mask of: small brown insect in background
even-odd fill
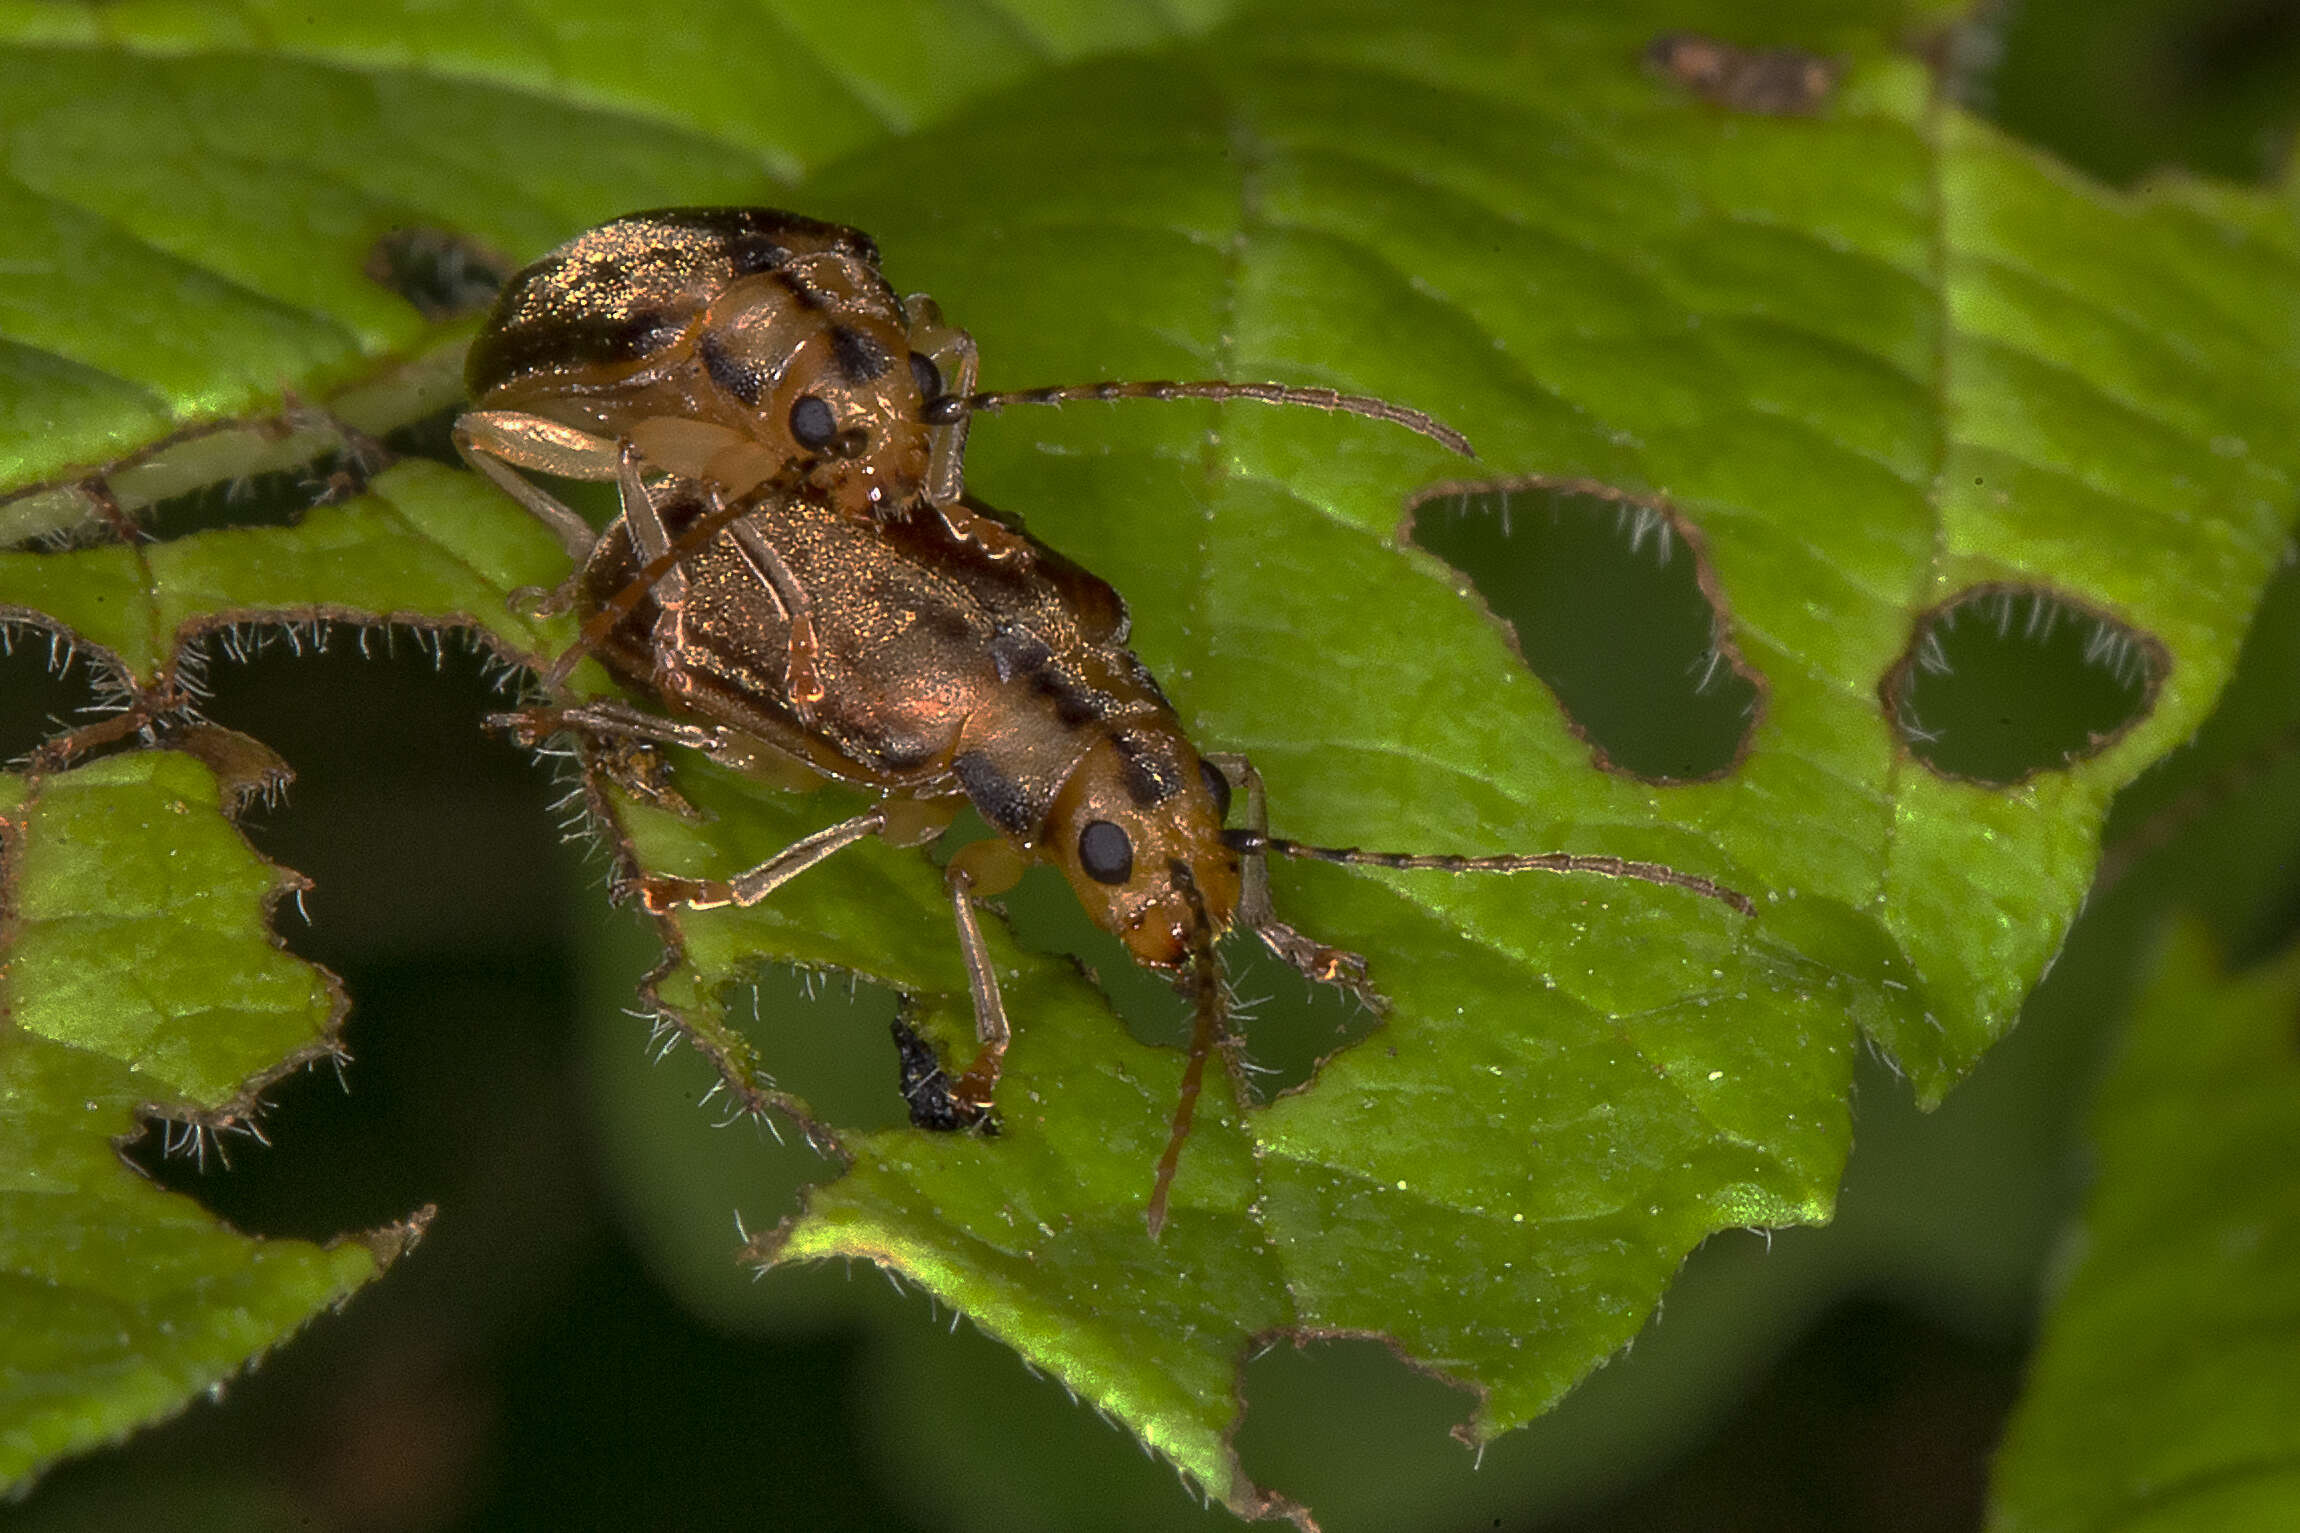
[[[1835,87],[1842,69],[1839,64],[1818,54],[1794,48],[1748,48],[1693,32],[1670,32],[1657,37],[1646,50],[1648,67],[1715,105],[1752,114],[1782,116],[1809,115],[1819,110]]]

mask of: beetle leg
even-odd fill
[[[961,498],[948,501],[930,501],[931,508],[954,541],[974,544],[982,549],[984,557],[994,561],[1011,562],[1017,569],[1025,567],[1033,560],[1028,539],[1002,525],[991,517],[970,507]]]
[[[809,595],[759,529],[755,519],[747,517],[734,523],[729,529],[738,550],[776,602],[788,624],[785,694],[800,724],[812,724],[814,707],[827,696],[818,666],[820,648]]]
[[[974,391],[978,381],[978,353],[972,337],[962,329],[949,325],[935,301],[926,294],[909,294],[904,300],[912,348],[932,360],[942,379],[944,396],[963,399]],[[923,488],[926,499],[938,508],[956,503],[964,492],[963,469],[964,449],[971,416],[962,410],[953,420],[930,428],[930,457]]]
[[[675,744],[717,757],[730,748],[724,732],[648,714],[620,703],[604,702],[574,707],[538,706],[488,716],[482,721],[487,728],[505,733],[517,742],[533,749],[553,735],[567,734],[579,737],[584,765],[599,772],[629,797],[692,819],[698,814],[671,784],[659,747]]]
[[[739,516],[727,528],[741,557],[768,592],[789,626],[786,690],[801,724],[811,722],[812,706],[826,695],[815,665],[819,647],[808,594],[748,514]],[[671,560],[675,542],[640,474],[640,453],[633,442],[623,442],[618,472],[625,518],[636,548],[649,566]],[[654,584],[656,599],[668,614],[676,611],[686,591],[686,576],[674,563]],[[711,512],[716,516],[729,509],[724,488],[715,482],[705,486]]]
[[[1032,560],[1029,541],[964,503],[964,449],[972,414],[961,409],[952,419],[929,427],[929,458],[921,494],[954,541],[976,544],[988,558],[1025,568]],[[978,380],[978,352],[972,336],[947,322],[933,299],[925,294],[911,294],[904,299],[912,348],[931,359],[942,378],[944,398],[963,399],[975,390]]]
[[[489,715],[483,722],[488,728],[508,731],[520,744],[533,747],[557,732],[579,732],[601,738],[680,746],[712,756],[726,747],[725,732],[717,727],[706,727],[648,713],[617,702],[607,701],[572,707],[537,707]]]
[[[671,550],[673,539],[652,494],[647,490],[641,470],[642,457],[637,445],[627,439],[619,444],[616,476],[623,521],[643,565],[665,561]],[[675,611],[686,590],[685,570],[675,563],[654,581],[652,589],[660,606]]]
[[[618,444],[537,416],[508,411],[472,411],[460,416],[453,429],[453,440],[463,459],[553,530],[577,562],[588,558],[598,534],[573,510],[516,471],[521,467],[575,479],[604,480],[616,474]]]
[[[659,666],[672,673],[665,678],[677,689],[683,689],[689,679],[678,673],[676,658],[682,651],[680,628],[688,583],[683,563],[671,558],[673,540],[660,508],[646,486],[641,469],[642,454],[636,443],[626,438],[619,445],[617,477],[623,524],[644,567],[661,569],[649,589],[661,611],[655,623],[653,649]],[[553,675],[559,675],[566,662],[563,656]],[[581,581],[581,569],[573,579]]]
[[[733,905],[746,908],[759,903],[781,885],[839,851],[878,832],[885,823],[884,813],[875,808],[808,836],[752,868],[727,880],[697,880],[667,875],[650,875],[640,879],[638,887],[642,904],[652,914],[661,915],[674,908],[710,909]]]
[[[657,653],[664,655],[677,654],[676,633],[666,642],[662,625],[677,622],[688,584],[682,562],[674,556],[674,539],[642,474],[642,452],[628,438],[616,444],[614,477],[617,482],[622,523],[641,562],[641,570],[613,605],[629,610],[641,596],[652,595],[663,612],[657,627]],[[561,654],[545,677],[546,685],[555,689],[567,679],[576,663],[595,646],[607,631],[596,614],[574,646]],[[569,606],[586,573],[581,565],[551,601],[560,607]]]
[[[1250,929],[1273,953],[1308,978],[1346,991],[1374,1010],[1386,1009],[1386,1000],[1368,983],[1366,961],[1358,954],[1317,942],[1278,918],[1271,900],[1266,853],[1255,850],[1241,853],[1241,886],[1236,920]],[[1246,827],[1262,837],[1267,835],[1267,808],[1264,782],[1248,758],[1238,754],[1210,753],[1205,757],[1243,787]]]
[[[1012,1032],[973,900],[1002,892],[1016,883],[1025,865],[1019,854],[1003,839],[969,843],[953,855],[945,870],[975,1014],[979,1051],[967,1070],[952,1085],[954,1099],[975,1110],[989,1109]]]

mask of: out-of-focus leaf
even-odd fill
[[[2098,1181],[2067,1253],[2067,1266],[2025,1396],[1997,1462],[1992,1528],[2038,1533],[2112,1526],[2138,1530],[2265,1529],[2300,1522],[2300,953],[2243,975],[2226,975],[2214,944],[2198,929],[2182,928],[2168,946],[2092,1118]]]
[[[246,1362],[379,1274],[421,1228],[417,1221],[330,1246],[240,1236],[186,1198],[161,1190],[122,1160],[114,1144],[152,1110],[190,1121],[186,1133],[223,1139],[253,1123],[263,1083],[330,1054],[342,999],[326,974],[283,953],[266,924],[272,904],[299,881],[256,856],[222,815],[215,776],[185,756],[147,753],[40,779],[0,775],[0,1141],[0,1484],[16,1482],[63,1454],[115,1439],[231,1378]]]

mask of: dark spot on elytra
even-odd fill
[[[947,641],[974,643],[978,630],[963,614],[947,606],[939,605],[917,613],[918,621],[935,636]]]
[[[778,269],[789,261],[791,253],[787,247],[772,237],[755,234],[739,237],[729,242],[726,253],[731,277],[738,278]]]
[[[923,400],[930,403],[938,400],[943,394],[943,380],[939,369],[931,358],[913,351],[908,359],[915,387]]]
[[[844,380],[850,385],[859,386],[875,381],[893,369],[894,359],[888,350],[868,335],[845,325],[833,325],[829,333],[835,361]]]
[[[1122,785],[1135,807],[1148,809],[1182,791],[1186,779],[1173,754],[1160,743],[1146,742],[1129,730],[1112,734],[1112,743],[1120,756]]]
[[[623,313],[607,312],[569,313],[533,322],[484,328],[473,344],[465,369],[467,383],[474,398],[526,375],[566,367],[629,365],[655,355],[679,341],[685,326],[662,313],[649,309]]]
[[[673,479],[666,481],[664,497],[656,503],[657,514],[668,534],[675,540],[685,532],[708,508],[708,500],[691,481]]]
[[[2063,768],[2100,753],[2148,713],[2169,666],[2169,655],[2155,638],[2070,598],[2035,587],[1992,584],[1963,592],[1917,618],[1909,646],[1879,685],[1881,699],[1908,753],[1944,776],[2001,786],[2016,784],[2040,772]]]
[[[671,316],[653,310],[637,310],[618,321],[609,321],[601,327],[613,339],[602,348],[606,357],[634,359],[650,356],[676,342],[684,332],[685,325]]]
[[[1548,685],[1601,767],[1663,784],[1711,780],[1733,769],[1764,705],[1763,683],[1732,642],[1725,601],[1690,522],[1666,502],[1590,481],[1527,478],[1488,484],[1436,485],[1413,498],[1401,534],[1447,562],[1504,626],[1530,669]]]
[[[1038,676],[1053,660],[1053,651],[1038,635],[1009,624],[1001,624],[993,634],[987,648],[999,681],[1003,684],[1011,683],[1018,677]]]
[[[1218,820],[1226,820],[1231,806],[1233,790],[1227,775],[1211,761],[1201,760],[1199,767],[1202,781],[1214,803]]]
[[[1118,704],[1112,695],[1086,685],[1056,663],[1052,649],[1035,634],[1010,626],[1002,626],[987,645],[996,675],[1002,684],[1025,682],[1034,694],[1051,700],[1059,723],[1074,728],[1109,717]]]
[[[441,321],[482,311],[495,299],[512,269],[511,261],[473,238],[434,226],[407,226],[388,230],[372,244],[362,268],[366,277],[407,300],[426,320]]]
[[[697,339],[696,350],[708,374],[716,385],[746,405],[756,406],[763,395],[766,381],[763,375],[746,360],[729,352],[713,330],[705,328]]]
[[[1650,69],[1704,100],[1727,109],[1759,115],[1807,115],[1819,110],[1835,87],[1842,70],[1838,62],[1808,51],[1789,47],[1749,48],[1693,32],[1669,32],[1653,40],[1644,55]]]
[[[1053,702],[1058,722],[1067,727],[1076,728],[1108,717],[1116,706],[1116,699],[1104,692],[1085,686],[1063,671],[1050,666],[1033,674],[1030,679],[1033,691]]]
[[[829,306],[828,295],[788,267],[776,270],[774,278],[800,309],[818,313]]]
[[[1024,835],[1035,827],[1037,816],[1032,802],[1021,786],[978,749],[958,754],[951,766],[974,807],[993,828],[1009,835]]]
[[[908,773],[927,767],[941,752],[936,744],[914,738],[890,735],[872,741],[872,760],[885,771],[896,773]]]

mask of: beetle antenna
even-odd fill
[[[971,413],[991,413],[1013,404],[1056,404],[1077,401],[1208,399],[1215,400],[1244,399],[1282,405],[1301,405],[1336,413],[1347,413],[1400,424],[1467,458],[1477,458],[1468,438],[1429,414],[1376,397],[1341,393],[1328,388],[1220,380],[1180,382],[1154,379],[1150,381],[1115,381],[944,396],[928,403],[923,415],[928,424],[951,424]]]
[[[1744,915],[1755,915],[1749,897],[1706,878],[1665,865],[1610,856],[1561,853],[1478,856],[1447,854],[1420,855],[1313,846],[1244,829],[1224,830],[1223,839],[1233,850],[1248,854],[1269,854],[1341,864],[1368,865],[1400,870],[1432,870],[1458,873],[1544,871],[1567,873],[1590,873],[1681,888],[1724,903]]]
[[[1192,910],[1193,920],[1189,974],[1184,983],[1194,1001],[1194,1023],[1188,1055],[1167,1142],[1156,1169],[1152,1193],[1146,1211],[1148,1234],[1158,1240],[1167,1216],[1169,1196],[1202,1089],[1207,1062],[1224,1033],[1223,991],[1214,955],[1214,934],[1200,893],[1185,863],[1176,862],[1171,868],[1174,883]]]

